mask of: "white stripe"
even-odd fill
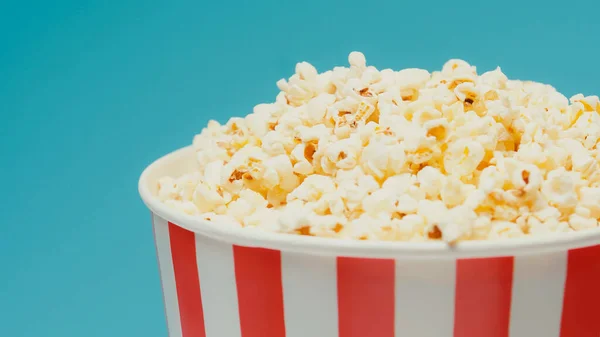
[[[452,337],[454,332],[454,312],[456,265],[455,260],[396,260],[395,313],[395,335],[399,337]]]
[[[165,308],[169,337],[182,337],[182,332],[178,301],[177,296],[174,269],[172,259],[169,232],[168,222],[156,215],[153,215],[153,223],[155,240],[157,252]]]
[[[233,249],[232,245],[228,244],[208,238],[196,233],[196,255],[200,285],[204,316],[205,329],[207,337],[241,337],[236,281],[234,265]]]
[[[567,252],[560,252],[541,255],[515,257],[513,280],[510,326],[510,337],[531,337],[535,336],[552,337],[559,337],[564,289],[567,269]]]
[[[309,336],[328,337],[338,337],[337,275],[336,258],[281,252],[282,270],[282,281],[284,297],[284,310],[286,333],[286,337],[305,337]]]

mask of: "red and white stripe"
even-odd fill
[[[308,255],[282,252],[282,279],[284,299],[284,312],[286,331],[285,337],[330,336],[336,336],[338,329],[336,262],[335,257],[312,256]]]
[[[418,261],[398,261],[396,263],[395,284],[395,330],[398,336],[431,337],[453,337],[454,315],[456,267],[455,261],[451,260],[443,261],[428,260]]]
[[[163,297],[167,321],[168,332],[170,337],[177,336],[182,336],[182,332],[178,299],[177,292],[177,286],[173,264],[173,256],[171,252],[171,246],[168,222],[153,214],[153,226],[159,266],[161,282],[163,291]]]
[[[153,222],[169,332],[170,337],[485,337],[599,337],[600,331],[600,246],[529,256],[449,260],[405,260],[328,257],[237,246],[206,238],[154,216]]]

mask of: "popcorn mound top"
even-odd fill
[[[193,140],[199,171],[179,177],[165,177],[159,180],[158,197],[170,207],[224,226],[254,227],[275,232],[348,239],[400,241],[442,240],[448,242],[540,236],[548,233],[580,231],[598,227],[600,215],[600,172],[599,168],[600,104],[597,96],[576,95],[568,99],[549,85],[527,81],[509,80],[499,68],[478,75],[475,67],[462,60],[449,60],[440,71],[429,72],[423,69],[381,70],[367,65],[363,53],[351,52],[348,58],[351,67],[338,67],[320,74],[307,62],[297,64],[294,76],[277,82],[280,91],[274,103],[257,105],[245,118],[231,118],[224,126],[213,120]]]

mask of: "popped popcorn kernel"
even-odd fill
[[[462,60],[452,59],[433,72],[417,68],[379,70],[366,62],[365,54],[355,51],[348,55],[348,66],[320,72],[308,62],[298,62],[291,77],[276,82],[280,91],[272,103],[257,104],[245,118],[235,117],[223,124],[211,120],[191,142],[196,153],[197,170],[179,177],[163,177],[157,181],[156,196],[169,207],[191,216],[223,226],[236,226],[299,235],[361,240],[412,241],[432,241],[495,240],[588,230],[600,227],[600,99],[596,96],[575,95],[568,99],[551,86],[534,82],[508,79],[499,67],[478,75],[477,68]]]

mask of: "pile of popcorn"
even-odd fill
[[[199,171],[179,177],[165,177],[159,180],[158,197],[166,204],[180,211],[223,225],[260,228],[268,231],[325,237],[368,240],[409,241],[443,240],[448,242],[544,235],[548,233],[578,231],[596,228],[600,217],[600,148],[596,146],[600,137],[600,103],[597,96],[576,95],[568,99],[549,85],[526,81],[510,80],[498,69],[478,75],[475,67],[461,60],[449,60],[440,71],[431,72],[422,69],[380,70],[367,65],[363,53],[353,52],[349,56],[350,67],[338,67],[320,74],[307,62],[297,64],[294,76],[277,82],[280,91],[274,103],[257,105],[251,114],[243,118],[231,118],[224,126],[213,120],[193,140]]]

